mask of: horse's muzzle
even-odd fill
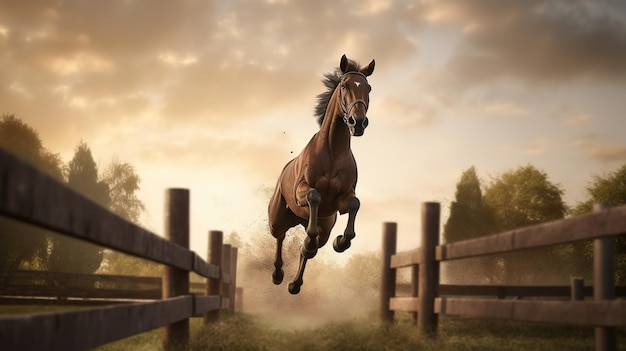
[[[350,116],[345,121],[349,129],[352,136],[362,136],[364,133],[365,128],[368,126],[369,122],[367,117],[358,117]]]

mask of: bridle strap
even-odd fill
[[[346,124],[350,126],[349,119],[349,115],[351,111],[356,105],[360,103],[364,105],[366,110],[368,109],[368,105],[365,101],[361,99],[357,99],[353,101],[350,105],[346,107],[343,97],[342,89],[340,87],[340,103],[342,110],[344,114],[343,119]],[[362,73],[357,71],[352,71],[354,72],[350,72],[344,73],[341,77],[341,82],[345,76],[351,74],[357,74],[363,76],[367,80],[366,75]]]

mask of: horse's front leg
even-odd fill
[[[343,235],[338,235],[333,244],[335,251],[339,252],[343,252],[348,249],[351,245],[351,240],[356,236],[354,226],[355,228],[355,221],[356,215],[360,207],[360,200],[356,197],[353,196],[347,199],[348,221],[346,228]]]
[[[307,259],[311,259],[316,255],[319,245],[319,241],[318,237],[319,233],[318,224],[318,212],[321,201],[321,194],[316,189],[312,188],[307,192],[306,198],[309,206],[309,219],[306,231],[307,236],[304,241],[304,244],[302,248],[302,255]]]
[[[289,292],[294,295],[299,293],[302,285],[303,283],[303,278],[304,270],[305,270],[308,259],[301,253],[299,266],[297,274],[293,281],[289,284],[288,289]]]

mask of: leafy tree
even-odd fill
[[[577,205],[573,211],[572,211],[575,216],[593,211],[593,205],[597,203],[603,203],[612,206],[626,205],[626,163],[618,169],[604,176],[594,176],[594,180],[587,189],[587,199]],[[618,235],[615,241],[616,265],[616,282],[619,284],[626,284],[626,235]],[[593,260],[593,246],[591,241],[585,241],[574,246],[577,256],[585,259],[576,261],[579,263],[579,270],[586,279],[591,278],[591,273],[584,267],[591,267]]]
[[[494,213],[495,223],[494,229],[498,232],[563,218],[568,210],[562,199],[563,191],[560,185],[550,182],[546,173],[537,169],[531,165],[527,165],[503,174],[489,185],[485,192],[485,201]]]
[[[109,207],[111,211],[125,218],[130,221],[137,223],[141,214],[145,209],[144,203],[138,198],[136,193],[140,188],[141,179],[131,164],[122,162],[115,158],[108,166],[102,174],[101,181],[108,185],[109,193]]]
[[[56,271],[85,273],[93,273],[99,268],[103,258],[103,249],[95,245],[71,238],[58,235],[53,238],[51,251],[49,261],[49,268]],[[108,207],[110,201],[108,185],[104,182],[98,180],[98,172],[96,164],[92,156],[90,148],[82,141],[76,148],[74,156],[68,165],[67,173],[68,185],[75,190],[104,207]]]
[[[505,173],[492,181],[485,191],[484,200],[493,215],[493,224],[492,232],[495,233],[564,218],[568,208],[562,200],[563,191],[559,185],[551,182],[546,173],[537,169],[530,164]],[[504,277],[507,283],[519,283],[528,281],[539,276],[547,277],[555,273],[555,276],[562,272],[550,272],[551,267],[564,267],[561,261],[566,255],[560,249],[541,249],[529,250],[502,255],[502,264],[504,268]]]
[[[109,209],[113,212],[130,221],[138,224],[141,213],[145,210],[145,205],[137,196],[136,192],[140,189],[141,178],[131,164],[122,162],[118,159],[114,159],[105,169],[101,176],[101,182],[108,184],[110,201],[109,205]],[[127,275],[160,276],[160,265],[152,262],[111,250],[104,250],[105,263],[101,269],[108,273]]]
[[[626,204],[626,163],[622,167],[615,171],[604,176],[595,175],[591,185],[586,189],[588,198],[584,201],[578,204],[573,211],[575,215],[591,212],[595,203],[604,203],[613,206],[617,206]]]
[[[0,216],[0,270],[14,270],[24,266],[28,266],[41,269],[47,267],[48,231],[17,222]],[[39,135],[37,131],[20,120],[13,115],[3,115],[0,119],[0,146],[58,179],[62,180],[61,161],[59,155],[52,153],[44,148]]]
[[[18,118],[13,115],[3,115],[0,119],[0,146],[56,178],[62,181],[62,162],[60,156],[52,153],[43,146],[41,139],[37,131],[23,122]]]

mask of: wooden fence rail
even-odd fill
[[[532,322],[544,322],[595,327],[596,350],[616,350],[614,327],[626,327],[626,300],[614,298],[626,296],[626,287],[614,287],[613,244],[614,236],[626,233],[626,206],[611,208],[597,207],[595,212],[562,220],[518,229],[490,236],[443,245],[439,245],[440,207],[439,203],[423,203],[422,208],[422,222],[421,245],[418,249],[396,253],[396,223],[385,223],[383,231],[383,268],[381,318],[389,321],[393,316],[393,311],[407,311],[416,314],[419,334],[429,336],[436,335],[439,315],[450,315]],[[594,287],[584,287],[581,279],[573,279],[571,287],[473,286],[449,285],[440,284],[440,262],[574,242],[588,239],[594,239]],[[395,269],[412,266],[413,273],[409,297],[396,297]],[[564,300],[526,300],[522,299],[504,300],[504,296],[562,296]],[[594,299],[584,301],[584,296],[593,295]]]
[[[166,239],[150,232],[110,212],[25,162],[0,148],[0,215],[20,221],[164,265],[164,275],[162,279],[160,300],[120,304],[85,310],[0,317],[0,344],[4,350],[84,350],[159,327],[166,326],[163,341],[165,349],[184,346],[188,341],[188,318],[204,316],[206,321],[214,320],[222,308],[230,308],[234,301],[237,249],[223,244],[223,233],[216,231],[209,232],[209,264],[189,248],[189,191],[185,189],[168,189],[166,193]],[[208,280],[205,295],[190,294],[189,272],[194,272]],[[15,291],[8,295],[29,296],[35,292]],[[220,259],[225,256],[236,258],[226,266]],[[214,289],[215,285],[224,287],[221,293]],[[62,291],[62,286],[58,291],[69,296],[72,292]],[[19,272],[1,274],[25,274]]]

